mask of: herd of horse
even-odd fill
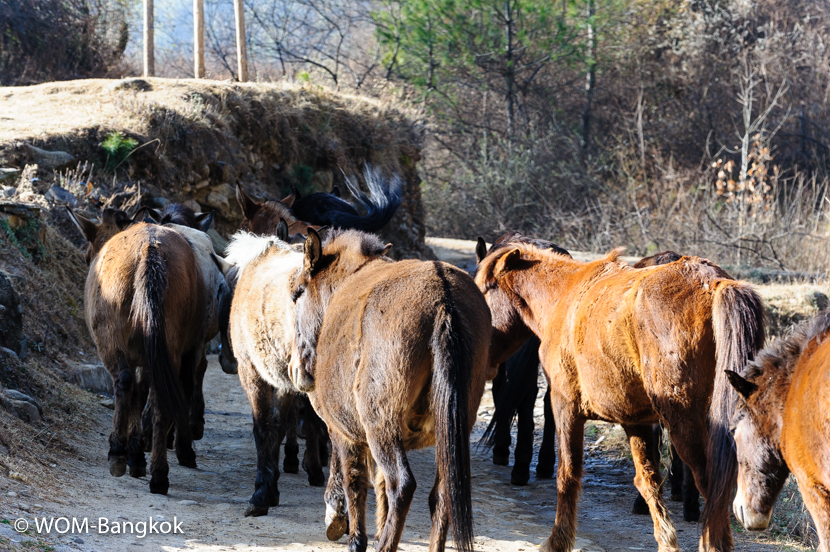
[[[220,334],[222,370],[237,375],[251,405],[258,472],[245,516],[261,516],[279,504],[279,451],[285,440],[284,472],[298,472],[298,419],[307,443],[302,463],[311,485],[324,486],[326,536],[335,541],[347,533],[349,552],[367,549],[366,504],[370,482],[376,494],[376,551],[396,551],[416,486],[406,452],[435,445],[436,474],[429,500],[432,524],[430,552],[443,551],[449,532],[460,552],[473,550],[472,482],[470,472],[470,435],[486,382],[492,379],[496,412],[487,434],[496,464],[509,463],[510,423],[517,412],[519,424],[512,483],[527,484],[532,456],[533,411],[540,365],[546,377],[545,430],[536,477],[552,477],[556,463],[557,501],[555,523],[542,551],[570,552],[576,537],[577,503],[582,478],[584,425],[589,419],[619,423],[627,434],[636,473],[637,511],[650,513],[660,552],[679,550],[677,535],[664,502],[659,438],[667,428],[673,452],[672,495],[683,493],[685,519],[699,518],[698,491],[705,498],[700,550],[725,552],[733,549],[729,507],[748,530],[767,527],[775,500],[791,470],[812,514],[825,552],[830,536],[830,420],[824,408],[830,392],[830,315],[824,315],[764,351],[764,308],[756,291],[707,260],[667,252],[630,265],[618,259],[621,248],[594,262],[579,262],[555,244],[509,232],[489,247],[479,238],[475,276],[440,261],[390,260],[387,245],[372,233],[390,221],[400,201],[400,181],[366,170],[367,196],[349,179],[345,181],[356,206],[333,192],[258,202],[236,186],[244,221],[220,257],[206,234],[213,217],[173,203],[160,212],[145,207],[132,215],[107,208],[97,223],[69,210],[89,244],[84,314],[102,361],[114,380],[115,409],[107,459],[112,476],[147,476],[146,452],[151,452],[149,491],[166,495],[169,488],[167,450],[172,447],[181,466],[196,467],[192,441],[203,438],[205,405],[202,393],[207,343]],[[327,484],[322,467],[329,461]]]

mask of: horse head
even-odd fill
[[[95,257],[107,241],[116,234],[136,223],[141,211],[137,212],[132,218],[123,210],[112,208],[107,208],[103,211],[100,223],[96,223],[67,207],[70,218],[87,240],[89,244],[85,257],[87,264]]]
[[[309,228],[319,231],[320,227],[297,219],[289,205],[293,203],[297,195],[296,191],[282,201],[271,201],[257,202],[246,193],[240,184],[237,184],[236,195],[244,216],[244,220],[240,226],[240,230],[244,230],[257,235],[275,235],[279,224],[282,219],[286,222],[289,236],[307,236]]]

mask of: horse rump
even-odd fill
[[[165,417],[176,424],[178,431],[186,431],[189,426],[188,415],[182,387],[173,365],[167,341],[164,305],[164,300],[168,289],[167,268],[162,254],[155,244],[147,244],[143,248],[140,262],[135,277],[135,291],[131,307],[131,316],[133,320],[134,336],[142,345],[144,360],[143,366],[149,375],[150,385],[155,394],[157,405]]]

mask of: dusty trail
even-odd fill
[[[258,551],[346,551],[345,538],[333,543],[325,539],[323,489],[309,486],[304,472],[280,475],[281,504],[263,518],[242,517],[255,478],[255,456],[249,405],[236,377],[222,374],[215,357],[211,357],[205,384],[207,411],[204,439],[196,444],[198,470],[178,466],[171,451],[170,493],[167,497],[149,494],[147,479],[114,478],[109,475],[106,462],[106,436],[110,428],[111,410],[100,407],[96,432],[77,437],[85,462],[75,460],[54,468],[56,478],[62,479],[65,493],[58,497],[12,480],[0,495],[0,519],[15,520],[22,517],[32,523],[31,535],[39,538],[45,551],[52,545],[57,552],[73,550],[137,552],[141,550]],[[555,482],[531,480],[529,487],[514,487],[509,484],[510,468],[492,465],[489,452],[474,450],[472,455],[473,493],[477,551],[533,551],[548,536],[554,520],[556,503]],[[633,499],[632,467],[613,463],[594,452],[587,459],[576,548],[586,552],[644,550],[656,550],[650,518],[629,514]],[[92,527],[88,534],[35,534],[32,517],[88,518],[91,526],[101,516],[115,522],[156,520],[181,523],[182,534],[148,536],[99,534]],[[430,525],[426,500],[433,477],[433,449],[409,453],[418,488],[408,516],[400,551],[427,551]],[[700,526],[683,522],[679,503],[669,503],[684,550],[696,550]],[[9,524],[0,524],[0,535],[10,538],[12,550],[38,550],[37,544],[14,532]],[[474,437],[480,436],[492,410],[489,391],[481,407]],[[738,549],[755,551],[776,550],[771,546],[747,544]],[[370,535],[373,530],[374,500],[370,498],[368,520]],[[33,512],[20,510],[20,501]]]

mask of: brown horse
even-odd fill
[[[74,220],[90,242],[88,257],[91,263],[85,289],[85,317],[102,361],[112,377],[115,391],[115,412],[108,456],[111,475],[124,475],[129,460],[131,476],[145,476],[146,468],[141,440],[140,419],[149,388],[149,400],[153,413],[153,434],[150,489],[152,493],[166,494],[168,489],[167,434],[173,423],[176,429],[176,454],[181,465],[196,467],[191,435],[188,408],[193,390],[194,375],[198,367],[206,338],[205,315],[205,285],[196,255],[187,240],[176,230],[153,224],[134,223],[121,211],[107,209],[103,214],[103,222],[98,225],[70,211]]]
[[[349,523],[349,551],[363,552],[367,545],[365,517],[370,454],[377,466],[375,481],[378,551],[389,552],[397,548],[416,485],[405,452],[436,444],[437,477],[429,499],[432,516],[431,552],[444,551],[448,527],[452,527],[456,549],[466,552],[472,549],[472,512],[469,463],[469,435],[488,375],[489,310],[471,278],[461,270],[441,262],[392,261],[384,256],[388,248],[374,236],[357,231],[331,231],[324,245],[312,229],[305,244],[304,265],[293,292],[297,302],[295,350],[292,354],[292,379],[314,386],[309,395],[315,409],[328,424],[333,448],[330,484],[340,476],[346,493]]]
[[[736,473],[733,443],[727,427],[735,397],[723,371],[740,369],[762,345],[764,333],[762,303],[751,287],[733,280],[715,264],[693,257],[646,269],[635,269],[617,260],[620,249],[601,260],[584,263],[526,244],[510,244],[491,252],[480,264],[475,279],[490,305],[493,318],[492,338],[497,350],[506,355],[517,347],[514,337],[533,332],[541,339],[540,358],[551,386],[551,401],[556,421],[559,450],[557,514],[552,533],[541,549],[546,551],[569,552],[575,539],[576,505],[582,473],[584,423],[591,418],[622,424],[629,439],[636,470],[635,485],[647,501],[654,523],[655,537],[661,551],[678,550],[676,533],[663,502],[658,453],[651,425],[661,421],[668,428],[679,455],[692,469],[698,486],[707,493],[701,549],[723,551],[733,548],[728,507]]]
[[[294,337],[294,304],[291,298],[291,287],[302,266],[303,255],[277,237],[257,236],[239,231],[230,241],[227,260],[237,274],[230,314],[230,336],[241,382],[252,408],[254,436],[257,450],[257,474],[254,492],[245,516],[260,516],[268,513],[269,507],[278,505],[279,447],[288,432],[294,430],[294,437],[286,442],[285,471],[297,472],[296,420],[291,418],[292,408],[299,403],[300,395],[287,374]],[[320,451],[325,447],[325,429],[308,406],[306,414],[307,423],[305,464],[310,484],[321,487],[325,482]]]
[[[759,353],[744,377],[729,371],[729,380],[741,396],[732,423],[739,465],[737,494],[733,506],[735,517],[749,530],[762,530],[768,526],[774,503],[791,470],[796,477],[803,501],[813,518],[820,541],[818,552],[830,552],[830,418],[827,407],[830,394],[830,314],[822,314],[809,323],[798,327],[790,338],[779,340],[772,346]]]

